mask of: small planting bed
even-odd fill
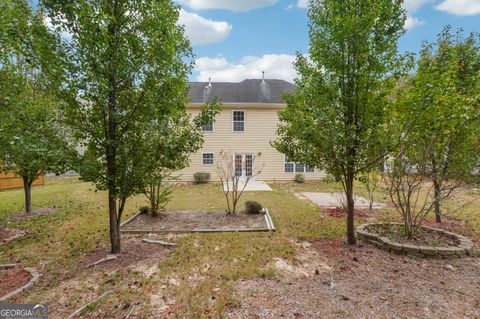
[[[7,300],[19,293],[35,284],[39,277],[38,273],[32,268],[26,268],[18,267],[14,264],[9,264],[5,265],[0,265],[0,303]]]
[[[50,207],[52,208],[46,208],[35,210],[29,213],[22,211],[17,212],[12,215],[9,216],[9,220],[14,221],[22,220],[23,219],[36,217],[43,216],[48,216],[56,212],[58,208],[54,207]]]
[[[347,215],[346,214],[345,210],[342,208],[325,208],[321,210],[328,216],[338,218],[343,218]],[[364,217],[368,217],[369,215],[366,211],[366,210],[355,209],[353,214],[357,217],[363,218]]]
[[[419,257],[433,257],[449,259],[454,258],[459,258],[474,254],[473,247],[473,242],[468,238],[458,234],[434,228],[424,226],[420,226],[416,234],[415,238],[411,239],[405,237],[402,223],[390,223],[388,224],[366,224],[362,225],[357,228],[357,234],[360,239],[372,244],[381,249],[395,253],[413,255]]]
[[[188,211],[166,212],[162,212],[158,217],[154,217],[150,214],[146,213],[139,213],[134,216],[122,224],[122,232],[127,233],[181,233],[204,232],[234,232],[257,231],[270,231],[274,230],[273,224],[267,209],[265,209],[265,213],[259,214],[247,214],[243,213],[229,214],[222,212],[192,212]]]
[[[0,245],[9,243],[24,236],[25,236],[26,232],[22,230],[13,228],[0,228]]]

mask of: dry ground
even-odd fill
[[[335,183],[272,184],[273,192],[256,192],[245,194],[243,200],[255,200],[268,207],[278,232],[272,233],[193,234],[178,236],[154,236],[150,238],[177,242],[177,246],[171,249],[142,242],[143,236],[124,235],[123,252],[117,259],[89,268],[85,266],[108,254],[108,221],[105,192],[94,192],[93,185],[73,179],[48,181],[47,185],[33,189],[34,209],[57,207],[51,214],[11,220],[11,216],[23,206],[22,190],[0,192],[0,227],[19,228],[27,233],[24,237],[0,246],[0,263],[13,263],[34,267],[43,275],[37,285],[12,300],[19,303],[48,303],[51,318],[65,318],[82,305],[107,291],[113,290],[113,294],[86,308],[81,314],[81,318],[122,318],[131,312],[130,318],[412,318],[480,318],[480,266],[478,258],[455,260],[422,260],[389,254],[367,245],[349,249],[343,245],[345,223],[343,218],[331,217],[314,204],[296,197],[297,192],[338,192],[341,186]],[[225,204],[219,185],[210,184],[198,186],[179,186],[175,188],[172,201],[166,208],[172,211],[223,211]],[[445,208],[453,208],[466,202],[471,203],[455,215],[455,220],[447,221],[442,227],[467,235],[478,243],[480,239],[480,192],[465,191]],[[374,221],[398,221],[398,215],[389,207],[358,218],[357,224]],[[127,203],[125,220],[147,202],[140,195]],[[387,195],[382,190],[376,194],[376,200],[387,203]],[[365,191],[359,186],[358,193],[365,196]]]
[[[234,289],[234,298],[241,301],[239,306],[230,308],[227,312],[227,318],[419,318],[480,318],[480,258],[470,258],[459,260],[430,260],[393,255],[370,246],[359,245],[355,248],[347,248],[341,240],[319,240],[299,248],[299,253],[310,254],[310,258],[296,264],[279,264],[282,275],[275,279],[255,279],[239,282]],[[311,262],[317,263],[316,271],[305,271]],[[319,260],[323,263],[320,267]]]

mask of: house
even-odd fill
[[[255,180],[270,181],[284,181],[293,180],[297,173],[304,174],[306,180],[318,180],[325,176],[323,172],[299,163],[292,162],[283,154],[279,152],[271,146],[271,141],[275,140],[277,127],[279,121],[278,112],[287,106],[281,98],[282,92],[290,92],[295,90],[295,85],[282,80],[273,80],[250,79],[237,83],[213,82],[196,82],[190,83],[191,89],[190,93],[191,101],[188,106],[188,111],[193,115],[197,115],[204,103],[217,97],[222,100],[222,110],[212,125],[206,125],[202,128],[204,132],[204,144],[202,149],[190,157],[190,166],[178,172],[182,181],[193,181],[193,175],[197,172],[207,172],[211,174],[211,181],[219,181],[215,169],[215,164],[221,150],[231,154],[237,174],[246,177],[261,171]]]

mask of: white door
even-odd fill
[[[235,176],[239,176],[243,179],[247,179],[245,178],[249,177],[251,178],[253,176],[254,164],[254,159],[253,154],[247,153],[238,153],[234,154],[234,164]]]

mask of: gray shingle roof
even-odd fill
[[[189,83],[191,88],[190,93],[191,103],[203,103],[211,100],[217,97],[221,99],[223,103],[284,103],[281,97],[281,92],[290,92],[296,89],[295,85],[283,80],[278,80],[268,79],[264,80],[258,79],[248,79],[238,83],[220,82],[193,82]]]

